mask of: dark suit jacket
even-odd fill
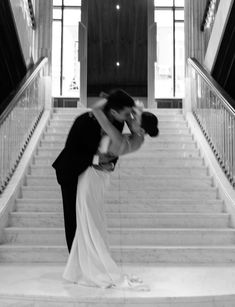
[[[64,185],[68,185],[77,182],[78,176],[82,173],[91,165],[92,165],[93,157],[96,153],[101,139],[101,128],[99,124],[96,119],[91,112],[87,112],[77,117],[72,126],[68,135],[65,146],[57,158],[52,165],[56,170],[57,180],[59,184]],[[124,124],[119,122],[115,122],[114,124],[120,132],[122,131]],[[116,163],[117,159],[112,162]]]

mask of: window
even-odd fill
[[[165,97],[167,94],[172,93],[173,77],[173,41],[172,37],[173,33],[173,12],[170,10],[166,10],[162,11],[155,11],[155,18],[157,25],[157,60],[155,66],[155,97]]]
[[[163,7],[168,7],[166,6],[172,7],[173,5],[173,0],[155,0],[154,3],[155,7],[159,6],[158,7],[162,6]]]
[[[75,0],[53,0],[53,26],[52,49],[52,92],[53,96],[80,97],[80,64],[78,58],[79,49],[78,48],[78,28],[81,17],[81,1]]]
[[[81,8],[81,0],[64,0],[64,5],[67,6],[80,6]]]
[[[60,96],[60,83],[61,77],[60,79],[61,73],[61,64],[60,66],[61,60],[61,22],[59,21],[53,21],[53,30],[52,34],[53,38],[52,43],[52,95],[55,96]]]
[[[175,6],[178,7],[184,7],[184,1],[186,0],[175,0]]]
[[[175,25],[175,96],[178,97],[183,97],[184,95],[184,64],[185,60],[184,55],[184,26],[182,22],[176,22]]]
[[[157,28],[157,36],[156,40],[157,44],[157,51],[155,67],[155,98],[168,98],[175,97],[182,98],[184,95],[184,6],[184,1],[176,0],[155,0],[155,13],[154,17]]]

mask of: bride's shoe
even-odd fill
[[[143,283],[143,281],[140,277],[133,275],[131,275],[129,279],[132,283]]]
[[[129,276],[124,276],[124,279],[120,286],[122,287],[120,288],[130,289],[134,291],[141,291],[148,292],[150,291],[150,287],[147,285],[142,283],[144,282],[139,278],[135,276],[132,276],[132,278],[127,277]]]
[[[104,288],[108,289],[112,289],[116,288],[116,285],[113,283],[110,284]]]

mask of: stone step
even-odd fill
[[[180,108],[144,108],[144,111],[146,111],[150,112],[154,114],[165,115],[183,115],[183,110]],[[89,111],[91,111],[91,108],[80,107],[78,108],[69,108],[65,107],[67,108],[57,108],[53,109],[53,115],[60,114],[69,114],[67,115],[80,114]]]
[[[152,177],[156,174],[160,176],[166,176],[164,175],[171,176],[196,176],[194,177],[201,176],[207,176],[208,174],[208,170],[203,166],[197,166],[195,167],[194,165],[188,166],[172,166],[170,167],[162,165],[152,165],[152,167],[138,166],[131,168],[126,167],[124,168],[119,167],[119,164],[117,164],[114,172],[112,172],[112,177],[117,177],[121,179],[122,179],[126,176],[132,176],[132,178],[139,177],[140,181],[143,175],[143,177],[147,176]]]
[[[178,121],[185,121],[183,114],[167,114],[161,113],[163,114],[153,113],[158,117],[159,121],[161,120]],[[64,113],[58,114],[60,113],[56,113],[52,115],[52,120],[61,121],[73,121],[77,116],[81,114],[82,113],[69,114]]]
[[[13,244],[20,245],[18,244],[26,245],[30,245],[34,246],[36,245],[53,246],[60,245],[65,246],[66,242],[64,228],[60,227],[61,228],[56,228],[56,226],[53,228],[45,228],[47,227],[37,228],[32,227],[30,228],[24,228],[20,227],[16,226],[18,227],[8,227],[4,229],[4,233],[3,233],[5,241],[5,243],[9,244]]]
[[[142,163],[142,161],[151,159],[153,162],[158,159],[161,158],[165,157],[166,159],[183,158],[201,158],[199,151],[199,150],[195,149],[191,150],[179,149],[160,149],[153,151],[149,151],[143,148],[143,151],[141,148],[138,152],[134,152],[130,154],[123,156],[120,157],[120,161],[129,161],[134,159],[141,160]],[[36,155],[35,154],[35,159],[40,158],[50,158],[55,159],[59,154],[61,150],[53,150],[51,149],[47,150],[43,150],[39,148]]]
[[[227,263],[225,262],[235,263],[235,248],[234,244],[229,246],[126,246],[121,248],[118,246],[111,247],[111,254],[115,261],[121,263],[165,263],[183,263],[187,264],[196,263]],[[0,254],[2,263],[55,263],[66,263],[68,256],[68,252],[66,246],[47,246],[15,245],[5,244],[0,246]]]
[[[126,190],[108,191],[106,194],[106,198],[118,202],[121,200],[125,200],[129,199],[131,200],[135,200],[139,199],[143,201],[150,199],[157,199],[155,198],[164,199],[175,199],[173,198],[182,199],[189,198],[196,199],[200,199],[204,198],[209,199],[214,199],[218,198],[218,192],[216,188],[211,187],[210,189],[204,188],[195,188],[192,191],[192,187],[186,188],[188,187],[183,187],[179,190],[180,189],[174,189],[171,187],[158,187],[153,190]]]
[[[188,127],[173,127],[159,126],[159,128],[161,135],[189,135],[190,131]],[[54,135],[58,136],[56,135],[63,136],[64,138],[68,135],[70,128],[69,124],[65,126],[60,126],[54,127],[48,126],[45,131],[45,135],[50,135],[48,136]],[[130,133],[130,132],[127,127],[123,132],[126,133]],[[147,138],[149,137],[147,136],[146,136]]]
[[[159,187],[154,190],[125,190],[111,191],[107,191],[106,196],[106,200],[111,201],[117,203],[125,201],[128,203],[138,201],[147,201],[151,199],[175,199],[186,199],[188,198],[196,200],[209,199],[218,199],[218,194],[217,189],[212,187],[209,189],[198,189],[186,188],[179,190],[166,187]],[[61,199],[61,194],[60,187],[56,186],[52,191],[50,186],[23,186],[21,190],[22,198],[29,198],[38,199],[42,198],[55,199]]]
[[[89,110],[91,109],[89,108],[83,107],[73,108],[69,108],[65,107],[67,108],[53,108],[53,114],[67,114],[65,113],[72,114],[81,114],[88,111]],[[167,111],[167,110],[168,109],[164,109],[162,110],[166,110],[166,111],[162,111],[164,112],[168,112]],[[179,109],[174,109],[177,110]]]
[[[158,120],[159,126],[170,127],[188,127],[187,121],[183,119],[182,121],[182,118],[178,121],[172,119],[171,116],[160,116],[162,117],[158,117]],[[74,119],[56,119],[53,117],[51,118],[49,124],[48,122],[48,126],[57,125],[61,126],[62,125],[66,126],[71,126],[76,117],[75,115]]]
[[[157,137],[151,137],[147,135],[146,135],[144,143],[143,147],[144,146],[146,146],[150,147],[160,142],[166,142],[175,143],[179,142],[184,143],[192,142],[195,140],[194,139],[193,135],[188,132],[184,134],[180,134],[174,129],[175,132],[173,133],[166,132],[162,134]],[[42,141],[65,142],[68,135],[68,133],[49,133],[45,132],[43,133],[41,141]],[[124,133],[129,133],[129,131],[124,131]]]
[[[155,151],[149,152],[150,151],[144,148],[142,149],[141,149],[137,152],[132,153],[121,158],[123,161],[123,159],[127,160],[138,159],[150,159],[154,161],[156,158],[160,158],[164,157],[169,158],[192,158],[190,157],[198,158],[200,157],[199,150],[195,149],[191,150],[179,149],[159,149]],[[61,149],[47,149],[47,150],[39,148],[35,157],[35,158],[39,157],[47,157],[47,158],[51,157],[55,159],[58,155],[60,153]]]
[[[159,124],[159,128],[161,135],[164,134],[187,134],[189,133],[189,129],[187,126],[183,126],[181,127],[176,125],[173,127],[167,127],[169,126]],[[50,125],[50,126],[47,127],[45,133],[48,134],[63,134],[67,135],[71,127],[70,125],[63,126],[61,125],[56,126],[56,124],[54,127]],[[125,129],[127,130],[123,130],[127,133],[129,133],[129,130]]]
[[[108,231],[109,236],[110,244],[115,245],[140,245],[144,246],[149,245],[159,245],[163,246],[174,245],[174,246],[181,245],[185,246],[190,245],[201,245],[205,246],[222,245],[230,245],[235,244],[235,229],[175,229],[143,229],[119,228],[117,229],[112,229]]]
[[[161,150],[167,149],[176,150],[193,150],[197,149],[196,145],[193,141],[191,142],[184,143],[172,142],[165,142],[159,141],[153,144],[149,144],[147,148],[146,147],[144,143],[141,148],[141,152],[145,151],[146,152],[154,152],[160,149]],[[52,150],[50,149],[57,150],[62,150],[64,146],[64,143],[59,142],[41,141],[39,146],[38,149],[43,150]]]
[[[210,212],[215,213],[224,212],[224,203],[220,200],[204,200],[200,201],[194,200],[176,200],[178,199],[170,200],[162,200],[154,199],[154,200],[147,202],[124,203],[116,204],[105,202],[105,210],[108,212],[136,212],[143,213],[141,212],[171,213],[208,213]],[[16,199],[16,211],[21,212],[62,212],[62,201],[55,199]]]
[[[189,129],[188,125],[186,121],[182,119],[183,120],[173,120],[170,118],[161,118],[163,119],[159,119],[159,123],[158,125],[160,132],[166,130],[170,129],[171,130],[176,129],[174,130],[181,129]],[[57,120],[59,119],[51,119],[49,123],[48,123],[46,127],[47,129],[52,128],[63,128],[68,132],[69,130],[72,126],[74,122],[74,120],[69,120],[63,119]],[[124,124],[123,131],[128,132],[129,132],[129,129],[126,124],[125,126]]]
[[[109,244],[126,247],[127,245],[132,246],[138,245],[143,246],[199,246],[213,246],[220,245],[224,246],[229,245],[235,245],[235,230],[226,228],[226,229],[179,229],[176,228],[172,229],[167,229],[125,228],[112,229],[108,228],[108,238]],[[7,244],[38,245],[50,245],[54,246],[59,245],[64,245],[64,228],[59,228],[52,229],[46,228],[20,228],[8,227],[4,229],[5,240],[7,240]]]
[[[125,187],[129,189],[147,189],[149,190],[154,189],[159,186],[177,187],[179,188],[188,186],[193,188],[198,187],[208,187],[208,188],[212,186],[212,180],[209,176],[207,177],[197,177],[197,178],[186,176],[188,177],[182,177],[184,176],[179,177],[159,176],[154,178],[152,177],[148,178],[147,176],[142,176],[141,178],[137,178],[133,179],[132,177],[119,179],[116,177],[112,178],[110,183],[109,190],[120,188],[121,189]],[[39,186],[50,186],[54,187],[58,185],[57,181],[55,176],[37,176],[27,175],[26,180],[26,185]]]
[[[53,263],[57,262],[65,263],[68,257],[68,253],[67,249],[65,245],[61,246],[43,246],[19,245],[5,244],[0,246],[0,253],[1,263]]]
[[[183,114],[183,112],[182,108],[149,108],[147,109],[143,109],[156,114],[169,114],[173,115],[176,114]],[[67,107],[65,108],[53,108],[53,113],[56,114],[66,114],[66,113],[70,114],[74,114],[75,112],[82,113],[85,111],[91,110],[90,108],[80,107],[76,108],[70,107],[72,108]]]
[[[107,226],[110,227],[149,228],[225,228],[229,226],[229,214],[225,213],[152,213],[154,212],[146,213],[139,213],[133,212],[125,213],[118,212],[114,213],[106,213],[107,222]],[[10,215],[9,225],[15,227],[35,227],[44,228],[63,227],[63,213],[47,212],[37,213],[27,212],[12,212]]]
[[[162,115],[166,115],[171,116],[178,115],[176,116],[180,115],[184,116],[183,111],[182,109],[176,108],[168,108],[170,109],[164,108],[147,108],[149,109],[144,109],[144,111],[147,111],[152,113],[155,114],[155,115],[160,117]]]
[[[158,141],[160,142],[146,144],[146,143],[143,144],[141,148],[137,152],[133,152],[132,154],[147,153],[152,154],[160,150],[165,150],[172,151],[177,150],[175,151],[182,150],[186,151],[197,150],[198,152],[198,149],[193,141],[185,143],[170,142],[166,142]],[[65,147],[65,143],[64,141],[60,142],[61,141],[56,142],[46,141],[41,141],[40,145],[37,149],[42,149],[46,150],[46,149],[50,150],[52,149],[57,150],[61,150]],[[130,155],[127,155],[123,157],[127,157]]]
[[[145,147],[146,148],[150,149],[156,147],[158,147],[158,144],[168,143],[173,144],[180,144],[180,146],[185,146],[189,144],[195,144],[195,142],[193,136],[189,134],[182,135],[176,134],[175,135],[171,134],[164,134],[160,136],[162,137],[153,138],[146,136],[143,144],[141,148]],[[57,144],[58,145],[65,144],[66,139],[68,134],[63,134],[65,135],[59,134],[50,134],[44,133],[43,137],[42,135],[41,143]]]
[[[184,123],[186,124],[186,122],[183,116],[181,115],[177,116],[165,115],[159,116],[157,115],[159,122],[160,123],[165,122],[169,122],[173,124]],[[76,116],[66,116],[62,115],[58,116],[59,115],[55,115],[49,120],[54,123],[55,122],[66,123],[67,125],[69,124],[73,125],[72,124],[75,120],[78,117]]]
[[[160,134],[158,138],[152,138],[150,141],[150,138],[146,138],[145,141],[146,144],[151,143],[155,143],[159,140],[160,141],[168,142],[175,141],[181,142],[179,143],[189,142],[193,140],[193,136],[190,134],[168,134],[164,133],[166,134]],[[43,136],[42,140],[54,142],[58,141],[63,142],[65,143],[67,136],[67,134],[51,134],[47,133]]]
[[[113,246],[111,250],[112,255],[116,262],[123,263],[159,263],[183,263],[188,264],[205,263],[209,264],[216,263],[235,263],[235,248],[234,244],[229,246],[154,246],[147,246],[126,246],[121,248],[121,250],[119,246]]]
[[[203,166],[203,159],[199,157],[170,157],[165,159],[164,157],[156,157],[152,159],[147,159],[140,157],[141,158],[129,159],[123,158],[121,157],[118,162],[119,167],[132,169],[137,167],[137,166],[141,167],[140,166],[153,169],[152,168],[155,166],[159,166],[159,165],[167,167],[193,167]],[[33,164],[36,165],[40,166],[51,167],[52,164],[55,159],[55,157],[47,157],[35,156]]]
[[[160,176],[168,175],[169,176],[207,176],[208,170],[203,166],[192,167],[194,166],[186,167],[188,166],[181,167],[177,167],[157,166],[153,165],[152,167],[143,167],[137,166],[134,168],[125,168],[121,169],[117,165],[114,172],[112,172],[111,176],[120,178],[129,177],[140,177],[141,180],[142,176],[154,177],[156,173]],[[43,166],[35,165],[31,165],[29,169],[29,174],[36,176],[55,176],[55,171],[52,167],[48,167],[48,165]]]
[[[169,120],[164,121],[160,120],[162,121],[159,121],[159,125],[158,125],[160,132],[164,130],[170,130],[185,129],[189,129],[187,125],[187,122],[183,121],[179,122],[174,121],[167,121]],[[69,122],[63,121],[63,122],[51,120],[48,124],[46,128],[46,132],[49,129],[58,129],[63,132],[67,132],[68,133],[73,123],[73,121]],[[124,127],[124,131],[129,131],[128,128]]]

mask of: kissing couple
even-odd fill
[[[64,148],[52,165],[56,172],[57,180],[61,187],[64,215],[65,235],[69,253],[68,260],[63,275],[64,279],[82,285],[106,288],[121,288],[134,289],[138,291],[149,291],[148,286],[144,285],[140,278],[123,274],[120,267],[116,264],[112,257],[109,249],[106,226],[104,194],[110,181],[110,177],[115,168],[119,156],[126,155],[139,149],[143,143],[146,135],[153,137],[158,136],[158,118],[150,112],[143,111],[142,107],[136,105],[132,97],[123,90],[119,89],[112,92],[108,96],[97,101],[91,110],[77,117],[70,130]],[[131,133],[122,133],[125,122]]]

